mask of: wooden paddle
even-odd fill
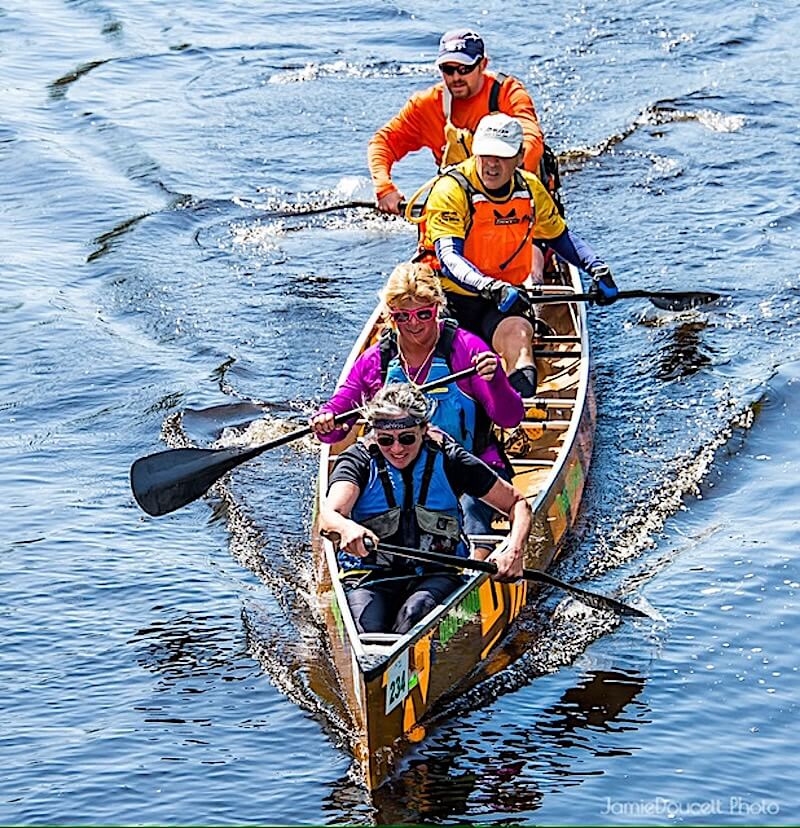
[[[153,516],[164,515],[192,502],[204,494],[223,475],[237,466],[263,453],[313,433],[313,428],[307,426],[260,445],[217,449],[187,448],[166,450],[136,460],[131,466],[130,475],[131,488],[136,501],[145,512]],[[419,390],[423,392],[443,386],[476,373],[478,369],[473,366],[422,385]],[[360,414],[360,409],[356,408],[338,415],[333,420],[338,424]]]
[[[646,613],[611,597],[588,591],[560,580],[545,572],[525,568],[522,577],[526,580],[552,586],[574,595],[588,605],[602,610],[611,609],[623,616],[650,618]],[[470,569],[491,574],[497,574],[497,567],[494,562],[462,557],[392,545],[381,542],[379,548],[394,554],[431,563],[436,563],[461,569]],[[367,548],[373,547],[371,539],[367,538],[364,543]]]
[[[720,298],[720,294],[710,291],[650,291],[638,289],[632,290],[620,290],[615,300],[634,298],[645,298],[658,308],[671,311],[682,311],[712,302]],[[534,305],[548,303],[571,302],[587,302],[593,300],[594,296],[588,293],[576,294],[541,294],[530,290],[525,293],[527,299]]]

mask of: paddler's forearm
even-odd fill
[[[368,166],[377,200],[397,189],[391,178],[391,169],[396,159],[388,143],[379,130],[368,143]]]
[[[326,403],[320,407],[314,416],[324,413],[336,415],[358,408],[367,400],[371,399],[381,386],[380,367],[380,354],[376,348],[371,348],[358,358],[345,379]],[[357,420],[357,416],[353,416],[340,427],[325,433],[316,433],[321,442],[334,443],[342,439]]]
[[[477,294],[490,285],[493,280],[483,274],[468,261],[463,255],[464,247],[464,239],[448,236],[436,240],[434,245],[437,257],[446,276],[463,288]]]
[[[557,238],[544,240],[562,259],[588,273],[595,267],[604,263],[602,259],[585,240],[567,228]]]
[[[509,544],[511,547],[518,548],[524,551],[531,530],[532,518],[531,508],[527,501],[524,497],[520,496],[514,505],[509,516],[511,527],[509,538]]]
[[[377,198],[379,199],[397,189],[391,178],[391,171],[394,164],[410,153],[422,148],[423,144],[420,139],[421,131],[417,115],[417,110],[412,99],[407,102],[401,111],[382,127],[375,132],[369,142],[367,152],[368,166]]]

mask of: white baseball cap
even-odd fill
[[[510,158],[517,155],[522,147],[523,139],[523,132],[521,124],[517,119],[503,113],[495,113],[483,117],[479,123],[473,137],[472,149],[473,155],[494,156],[502,158]]]

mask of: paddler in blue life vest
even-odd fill
[[[463,583],[462,576],[444,567],[382,553],[379,542],[467,557],[469,553],[463,530],[459,498],[465,492],[481,499],[492,508],[508,516],[511,528],[507,543],[489,556],[498,566],[497,580],[514,580],[521,577],[526,543],[531,527],[531,509],[524,497],[480,460],[443,433],[428,434],[430,403],[419,390],[408,384],[393,383],[380,390],[363,410],[370,432],[338,456],[319,515],[320,530],[340,537],[339,561],[353,618],[359,632],[391,632],[403,634]],[[377,548],[368,551],[364,540],[369,539]]]
[[[504,360],[511,384],[525,399],[535,395],[536,373],[532,349],[533,327],[528,317],[531,305],[524,288],[541,281],[542,246],[549,246],[562,258],[592,276],[590,291],[598,305],[612,304],[618,293],[610,268],[583,239],[569,230],[550,194],[535,175],[519,167],[523,150],[523,128],[518,120],[500,112],[483,117],[477,127],[472,144],[473,156],[444,172],[431,189],[425,208],[425,230],[421,243],[420,258],[440,267],[449,309],[463,327],[481,336]]]
[[[404,262],[396,266],[380,293],[386,327],[379,341],[365,350],[357,359],[332,396],[311,419],[311,425],[320,441],[331,443],[341,440],[357,418],[337,427],[334,416],[357,408],[376,394],[385,384],[409,382],[419,385],[476,366],[477,373],[426,393],[433,404],[431,424],[444,431],[490,466],[505,479],[510,479],[510,465],[501,445],[494,434],[493,424],[507,430],[516,427],[525,415],[521,397],[510,385],[497,356],[481,338],[457,325],[454,319],[443,319],[445,300],[440,281],[427,264]],[[478,499],[465,495],[462,499],[466,532],[471,535],[491,535],[494,510]],[[476,548],[475,557],[485,558],[493,548],[487,545]]]

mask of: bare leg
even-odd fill
[[[535,396],[537,378],[532,348],[533,328],[530,322],[522,317],[513,316],[505,318],[495,330],[492,340],[492,347],[503,359],[511,384],[525,399]]]
[[[532,343],[533,331],[532,325],[522,317],[512,316],[502,320],[496,329],[492,338],[492,349],[501,356],[509,374],[518,368],[533,365]]]

